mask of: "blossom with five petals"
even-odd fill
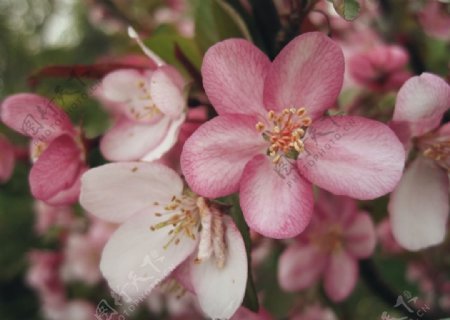
[[[112,289],[127,301],[137,303],[144,299],[156,285],[169,276],[179,266],[183,263],[188,265],[189,282],[198,298],[201,308],[211,318],[230,318],[241,305],[245,292],[247,277],[247,258],[243,240],[239,232],[230,218],[222,215],[215,204],[194,194],[185,188],[182,180],[174,170],[158,163],[136,162],[123,162],[104,165],[90,170],[83,175],[80,202],[84,208],[101,219],[122,224],[110,238],[103,251],[100,264],[100,269]]]
[[[322,117],[325,111],[333,106],[342,86],[344,70],[344,59],[341,49],[331,40],[320,32],[302,34],[290,42],[272,62],[257,48],[246,40],[230,39],[216,44],[207,51],[202,66],[203,83],[208,97],[219,115],[201,126],[186,142],[181,157],[181,167],[189,185],[196,193],[209,198],[225,196],[236,192],[240,192],[240,202],[247,224],[254,230],[271,238],[286,238],[296,236],[305,229],[311,218],[313,207],[312,183],[335,194],[349,196],[360,199],[372,199],[390,192],[399,181],[404,164],[404,150],[394,133],[385,125],[376,121],[353,116]]]
[[[375,249],[376,239],[375,227],[368,213],[359,211],[355,200],[345,197],[338,197],[322,192],[319,197],[312,221],[308,228],[280,256],[278,275],[279,281],[282,288],[288,291],[295,291],[308,288],[323,277],[325,291],[331,300],[338,302],[344,300],[354,288],[358,279],[358,259],[369,257]]]
[[[143,44],[132,28],[129,35],[136,40],[148,58],[147,68],[141,70],[133,69],[122,69],[116,70],[106,75],[93,93],[113,115],[115,119],[112,127],[106,132],[101,141],[100,146],[101,151],[105,158],[111,161],[128,161],[137,160],[152,161],[158,159],[173,147],[176,142],[180,128],[186,117],[187,97],[185,93],[186,83],[181,74],[173,67],[167,64],[147,48]]]

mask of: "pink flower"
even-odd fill
[[[112,113],[115,117],[114,125],[106,133],[102,139],[100,145],[101,152],[108,160],[115,161],[143,160],[150,161],[158,159],[176,143],[179,130],[185,119],[186,108],[185,81],[176,69],[155,60],[153,67],[142,71],[133,69],[122,69],[111,72],[104,77],[100,86],[95,90],[95,94],[99,99]]]
[[[450,14],[446,11],[445,4],[441,3],[437,0],[431,0],[426,3],[424,8],[419,13],[418,18],[425,31],[429,36],[437,38],[446,41],[450,40]]]
[[[450,106],[450,86],[442,79],[429,73],[425,73],[420,76],[413,77],[404,84],[398,94],[391,126],[394,128],[407,149],[414,147],[419,154],[407,167],[399,184],[391,196],[389,207],[393,233],[398,243],[403,247],[409,250],[417,250],[441,243],[445,236],[449,209],[448,198],[449,183],[448,172],[450,165],[450,124],[438,128],[444,113]]]
[[[349,71],[352,77],[361,85],[378,92],[385,92],[399,89],[406,80],[411,77],[411,73],[405,70],[407,64],[409,59],[407,52],[401,47],[397,46],[392,46],[380,45],[368,51],[362,52],[358,54],[354,54],[349,60]]]
[[[1,152],[0,159],[0,183],[3,183],[9,180],[14,170],[15,158],[14,146],[7,140],[7,138],[0,134],[0,148]]]
[[[323,277],[325,291],[331,300],[338,302],[348,297],[357,283],[358,275],[358,259],[367,258],[373,253],[376,243],[375,228],[369,215],[358,210],[356,201],[349,198],[333,196],[324,192],[320,194],[312,221],[304,233],[299,236],[293,244],[289,246],[280,257],[278,275],[281,287],[288,291],[296,291],[306,289]]]
[[[76,202],[79,194],[79,177],[85,169],[85,151],[79,134],[73,126],[65,113],[48,99],[34,94],[23,93],[10,96],[2,103],[2,121],[10,128],[24,135],[32,138],[31,151],[31,156],[34,163],[29,176],[29,181],[32,195],[37,199],[41,200],[53,205],[68,204]]]
[[[249,42],[236,39],[226,40],[211,47],[204,57],[202,72],[206,93],[219,115],[199,128],[186,142],[181,157],[182,170],[190,187],[197,193],[208,198],[214,198],[240,192],[240,204],[249,227],[266,236],[274,238],[286,238],[298,235],[310,222],[313,206],[312,183],[338,195],[345,195],[361,199],[372,199],[390,192],[400,179],[404,161],[404,150],[393,132],[384,124],[363,118],[351,116],[321,117],[325,111],[333,106],[342,86],[344,67],[343,53],[336,44],[321,33],[307,33],[296,38],[285,47],[272,63],[265,55]]]
[[[173,270],[183,263],[189,267],[189,278],[202,310],[211,318],[230,318],[242,302],[246,286],[247,274],[247,260],[245,248],[241,235],[230,218],[222,215],[215,204],[186,190],[182,180],[176,172],[160,164],[141,162],[124,162],[104,165],[90,170],[82,177],[80,202],[86,210],[107,221],[122,224],[112,236],[103,250],[100,265],[100,270],[113,290],[130,302],[138,303],[150,293],[154,287],[171,274]]]

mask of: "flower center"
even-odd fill
[[[132,101],[129,108],[130,112],[136,120],[150,120],[157,116],[161,115],[162,113],[158,107],[157,107],[153,101],[150,91],[146,85],[144,81],[141,80],[137,82],[137,87],[139,88],[140,94],[135,101]]]
[[[158,218],[168,214],[170,218],[149,227],[151,231],[156,231],[168,227],[169,241],[162,247],[166,250],[171,244],[178,245],[183,237],[186,237],[196,241],[196,235],[199,234],[198,250],[195,262],[199,263],[213,257],[217,266],[221,268],[225,265],[226,259],[227,246],[225,240],[225,226],[223,222],[222,214],[215,204],[209,202],[205,198],[190,194],[186,194],[180,197],[174,196],[169,204],[163,207],[164,212],[158,212],[154,213]],[[155,201],[154,206],[161,206]]]
[[[303,139],[306,129],[312,124],[312,119],[308,116],[305,108],[287,108],[276,114],[274,111],[269,111],[267,115],[269,125],[268,129],[263,122],[258,122],[256,125],[256,130],[262,133],[264,139],[270,143],[267,153],[272,159],[273,163],[278,163],[283,155],[292,159],[297,159],[299,154],[304,151],[304,146]]]
[[[450,172],[450,137],[442,136],[444,137],[434,136],[435,137],[426,138],[419,142],[419,146],[422,151],[424,156],[438,162],[436,163],[449,172]]]
[[[164,249],[166,249],[173,243],[178,246],[182,235],[195,241],[196,237],[196,233],[199,231],[200,225],[200,214],[195,201],[196,199],[188,195],[184,195],[180,197],[173,196],[169,204],[163,207],[164,212],[158,212],[154,213],[155,216],[160,217],[167,215],[171,217],[150,227],[151,232],[168,227],[169,229],[168,233],[170,237],[168,242],[164,245]],[[159,203],[155,202],[154,205],[159,207]]]
[[[314,243],[324,252],[328,253],[332,253],[338,251],[342,249],[343,243],[343,232],[340,226],[335,224],[327,228],[324,232],[313,234],[310,239]]]

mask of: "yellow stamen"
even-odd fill
[[[272,158],[273,163],[278,163],[283,156],[287,156],[291,158],[299,156],[297,155],[304,151],[304,144],[302,139],[305,135],[305,131],[312,124],[312,119],[307,114],[307,110],[304,108],[286,108],[280,112],[268,111],[267,118],[273,127],[266,129],[267,125],[261,122],[256,123],[256,130],[262,133],[265,140],[269,141],[270,144],[267,151],[268,155]]]

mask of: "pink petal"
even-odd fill
[[[171,237],[164,228],[151,231],[150,227],[165,220],[167,216],[156,217],[150,209],[145,209],[135,215],[117,229],[104,248],[101,259],[100,269],[112,290],[122,296],[126,302],[140,301],[146,297],[156,285],[164,279],[195,250],[197,242],[181,233],[178,245],[173,244],[164,249],[165,245],[170,241]]]
[[[312,245],[296,243],[287,248],[280,257],[278,269],[278,279],[282,289],[292,292],[307,289],[316,283],[321,276],[326,266],[327,258],[319,251],[318,247]]]
[[[133,69],[121,69],[112,72],[108,74],[103,78],[102,83],[102,96],[107,99],[116,102],[127,102],[131,100],[131,98],[140,96],[143,93],[138,84],[142,81],[146,85],[147,85],[152,75],[152,71],[148,71],[145,73],[141,73],[140,71]]]
[[[20,133],[27,136],[44,141],[50,141],[65,133],[72,135],[74,134],[74,129],[67,115],[48,99],[34,94],[23,93],[10,96],[4,100],[1,106],[1,119],[7,126]]]
[[[126,161],[139,160],[152,150],[156,148],[161,144],[168,132],[172,120],[168,117],[164,117],[154,124],[146,124],[134,122],[124,117],[123,117],[102,137],[100,144],[100,149],[104,157],[111,161]]]
[[[218,43],[211,47],[205,54],[202,67],[203,84],[208,97],[216,110],[220,115],[233,113],[253,115],[265,112],[263,106],[263,91],[264,81],[270,62],[266,55],[248,41],[236,39],[230,39]]]
[[[183,188],[183,183],[178,174],[171,169],[159,164],[154,163],[134,162],[122,162],[109,164],[91,169],[83,175],[80,198],[80,204],[88,211],[104,220],[118,223],[124,221],[135,213],[145,208],[152,208],[155,202],[165,205],[169,203],[173,196],[177,196],[181,195]]]
[[[334,302],[339,302],[347,298],[353,290],[357,282],[358,276],[358,265],[356,260],[344,251],[340,251],[340,252],[333,254],[325,271],[324,280],[324,287],[328,297]]]
[[[72,204],[78,202],[81,188],[81,177],[88,168],[82,167],[79,172],[77,178],[75,178],[74,183],[69,187],[57,193],[52,197],[45,201],[47,203],[55,206]]]
[[[337,44],[320,32],[310,32],[297,37],[286,46],[275,59],[269,69],[264,86],[264,104],[267,109],[278,110],[294,107],[298,108],[305,107],[314,119],[321,115],[324,111],[333,106],[338,96],[342,86],[344,71],[344,59],[342,51]]]
[[[157,122],[163,115],[157,108],[153,99],[151,92],[151,82],[154,72],[149,70],[142,72],[131,69],[123,69],[114,71],[105,76],[99,91],[96,93],[106,106],[115,113],[119,112],[127,117],[132,121],[149,124]]]
[[[349,227],[354,221],[358,213],[358,204],[354,199],[346,197],[340,196],[336,196],[330,193],[323,190],[319,190],[315,207],[315,214],[319,219],[315,219],[322,223],[322,221],[328,221],[332,220],[340,225],[345,229]]]
[[[151,78],[150,86],[150,90],[153,101],[160,111],[173,118],[179,117],[187,105],[187,99],[183,91],[185,86],[185,81],[176,69],[170,66],[166,65],[155,70]]]
[[[344,195],[359,199],[372,199],[383,195],[393,190],[400,179],[404,165],[405,157],[405,152],[402,145],[392,131],[385,125],[379,122],[355,116],[337,116],[330,118],[325,118],[315,121],[308,130],[305,145],[306,151],[301,154],[297,163],[300,172],[314,184],[337,195]]]
[[[400,245],[409,250],[419,250],[423,248],[441,243],[444,239],[447,227],[446,226],[449,211],[448,196],[449,183],[447,173],[430,160],[419,156],[406,170],[399,184],[391,196],[389,208],[392,230],[395,238]]]
[[[61,191],[70,188],[74,183],[80,171],[82,165],[81,156],[81,151],[73,139],[67,135],[62,135],[51,142],[47,149],[45,150],[33,166],[30,172],[29,179],[32,195],[37,199],[45,201],[51,198]]]
[[[199,127],[185,143],[181,157],[181,167],[187,181],[192,190],[205,197],[214,198],[227,195],[238,191],[240,179],[245,166],[250,159],[256,154],[263,153],[268,143],[262,139],[261,134],[256,131],[255,127],[257,120],[253,117],[242,115],[223,115],[215,118]]]
[[[422,75],[411,78],[403,85],[398,94],[393,117],[394,121],[401,121],[409,122],[413,136],[418,136],[422,135],[438,126],[444,113],[450,106],[450,86],[444,80],[437,76],[429,73],[423,73]]]
[[[13,146],[4,136],[0,135],[0,148],[1,152],[0,159],[0,183],[8,181],[12,174],[13,173],[15,161],[14,148]]]
[[[376,244],[376,235],[374,223],[370,217],[367,213],[358,213],[355,217],[350,225],[345,230],[345,247],[348,252],[352,255],[357,258],[366,258],[372,255],[374,251]]]
[[[201,308],[208,317],[215,319],[229,319],[241,305],[244,297],[247,280],[247,258],[245,246],[241,235],[230,218],[227,217],[223,220],[226,224],[226,234],[225,238],[227,245],[227,254],[225,266],[221,269],[218,268],[213,258],[211,258],[196,265],[191,266],[191,280]]]
[[[240,203],[247,223],[251,229],[267,237],[280,239],[293,237],[301,233],[309,223],[312,215],[313,201],[312,189],[310,183],[304,180],[298,173],[294,164],[286,164],[288,170],[284,172],[277,172],[273,164],[269,158],[263,155],[256,155],[246,166],[241,180],[240,191]]]

